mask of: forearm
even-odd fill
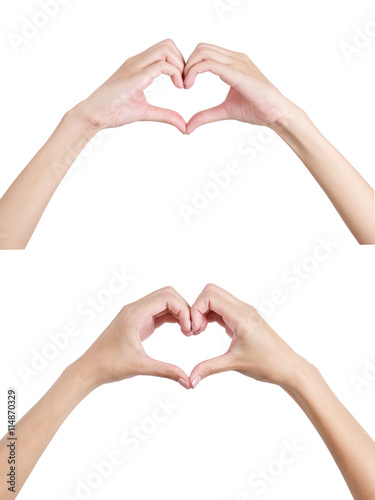
[[[47,205],[58,186],[78,155],[95,134],[97,130],[94,126],[85,121],[76,106],[65,115],[47,142],[16,179],[0,201],[0,249],[21,249],[25,248],[35,229]]]
[[[66,369],[57,381],[45,395],[16,425],[16,495],[18,494],[34,467],[59,428],[75,407],[90,393],[93,388],[79,370],[75,363]],[[8,458],[7,435],[0,442],[0,469],[1,473],[0,498],[5,500],[14,498],[15,494],[8,490],[6,471],[9,471]]]
[[[355,500],[373,500],[375,496],[375,443],[366,432],[336,397],[316,368],[306,363],[300,370],[293,382],[293,386],[285,389],[288,394],[292,397],[305,413],[315,427],[325,443],[341,472]]]
[[[375,244],[375,216],[374,191],[370,186],[344,157],[339,153],[317,129],[305,113],[296,106],[291,104],[288,108],[287,112],[272,128],[293,150],[299,157],[322,188],[358,242],[362,244]]]

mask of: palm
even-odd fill
[[[271,119],[270,115],[271,107],[265,103],[261,102],[252,102],[232,87],[229,92],[227,97],[223,104],[223,106],[228,114],[228,118],[231,119],[253,124],[254,125],[267,125]]]
[[[117,103],[115,108],[112,113],[108,115],[108,128],[116,128],[131,123],[138,121],[142,119],[147,109],[148,105],[146,98],[143,91],[136,91],[131,97],[130,99],[124,98],[124,102]]]
[[[102,98],[101,94],[98,94],[97,101],[93,103],[101,111],[97,113],[95,118],[102,128],[117,128],[129,123],[142,119],[148,105],[146,98],[142,90],[122,89],[122,91],[114,89],[113,93],[113,97],[106,95]]]

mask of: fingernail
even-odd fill
[[[188,390],[189,389],[190,389],[189,383],[185,380],[181,378],[179,378],[178,381],[179,384],[183,387]]]
[[[202,379],[200,375],[198,375],[192,382],[192,387],[195,388],[196,388],[196,387]]]
[[[188,324],[188,331],[192,331],[191,319],[190,321],[189,319]]]

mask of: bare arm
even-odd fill
[[[315,127],[304,112],[282,95],[276,87],[269,81],[246,55],[207,44],[199,44],[187,62],[184,73],[184,88],[191,88],[194,84],[197,75],[208,71],[220,77],[230,88],[227,98],[221,105],[200,112],[193,116],[187,125],[187,133],[191,133],[199,126],[212,122],[231,119],[272,128],[294,150],[327,195],[347,226],[360,244],[375,244],[375,218],[374,191],[355,169],[324,137]]]
[[[20,174],[0,200],[0,249],[21,249],[25,248],[35,230],[38,223],[44,211],[57,188],[76,158],[85,146],[93,137],[97,131],[96,127],[84,120],[77,109],[71,111],[66,114],[48,141]]]
[[[360,500],[371,500],[375,498],[375,444],[373,440],[337,398],[316,368],[306,364],[296,376],[297,383],[291,388],[286,390],[306,414],[322,438],[340,470],[354,498]]]
[[[73,365],[67,369],[44,396],[20,421],[16,426],[14,446],[15,446],[15,465],[16,479],[13,491],[8,488],[12,487],[7,481],[6,473],[11,469],[8,462],[9,452],[8,446],[10,442],[7,435],[0,441],[0,469],[1,473],[0,496],[3,500],[12,499],[18,494],[32,470],[61,425],[72,411],[90,392],[89,387],[80,380],[79,374]]]
[[[25,248],[50,200],[58,186],[78,155],[89,141],[102,129],[118,127],[137,121],[159,121],[173,125],[183,133],[186,133],[186,124],[181,116],[173,111],[148,105],[143,91],[161,74],[169,75],[176,87],[183,88],[182,75],[184,60],[180,52],[171,40],[166,40],[129,59],[100,87],[90,96],[66,114],[48,141],[20,174],[4,195],[0,201],[0,249],[21,249]]]
[[[189,389],[189,379],[185,372],[176,366],[150,358],[143,349],[142,342],[152,335],[155,329],[167,322],[178,323],[186,336],[190,334],[190,315],[188,303],[171,288],[167,288],[155,292],[132,304],[126,306],[84,355],[66,369],[61,376],[45,395],[16,425],[15,437],[16,455],[16,484],[14,492],[9,489],[7,474],[10,466],[8,462],[9,452],[7,434],[0,442],[0,496],[2,500],[14,499],[22,487],[48,445],[62,424],[73,410],[88,394],[101,385],[133,377],[137,375],[147,375],[168,378],[181,384],[185,389]]]
[[[292,350],[263,319],[254,308],[239,300],[220,288],[213,285],[208,285],[191,308],[192,325],[196,335],[203,332],[209,322],[215,321],[223,326],[232,340],[228,352],[221,356],[202,362],[194,368],[190,376],[191,386],[196,387],[201,380],[210,375],[230,370],[235,370],[257,380],[279,385],[295,400],[306,414],[322,438],[340,470],[355,500],[373,500],[375,496],[375,443],[355,419],[336,397],[316,368]]]
[[[354,168],[319,131],[304,112],[295,106],[292,106],[283,118],[279,119],[272,127],[293,150],[305,165],[324,191],[349,229],[360,244],[375,244],[375,202],[374,191],[371,187]]]

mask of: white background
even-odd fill
[[[358,394],[351,383],[351,377],[362,373],[366,357],[375,363],[374,326],[374,249],[359,247],[311,176],[291,151],[276,137],[249,163],[238,149],[249,137],[258,137],[262,130],[245,124],[227,122],[205,126],[187,138],[168,125],[141,123],[103,134],[99,144],[90,146],[62,183],[49,206],[26,252],[3,252],[0,257],[0,358],[1,368],[0,427],[6,432],[6,389],[17,387],[20,417],[45,393],[64,368],[86,349],[124,305],[160,287],[171,284],[191,303],[207,282],[215,282],[247,302],[260,304],[278,287],[286,301],[265,317],[292,347],[318,366],[337,394],[369,432],[375,435],[374,405],[375,381]],[[212,0],[105,2],[97,0],[68,2],[17,54],[8,39],[9,33],[20,34],[24,15],[30,20],[40,9],[39,2],[22,0],[0,7],[2,76],[0,89],[2,153],[0,187],[3,192],[47,138],[67,110],[94,90],[128,57],[165,38],[173,38],[187,59],[197,43],[204,41],[247,53],[283,93],[303,107],[323,132],[374,186],[374,74],[375,37],[348,62],[341,49],[342,42],[353,43],[356,26],[363,28],[372,19],[375,1],[316,0],[313,5],[295,0],[243,0],[221,19]],[[223,374],[203,381],[196,390],[187,392],[168,380],[140,378],[101,388],[84,401],[67,420],[36,467],[19,498],[63,499],[65,493],[76,499],[76,484],[94,471],[92,463],[104,461],[113,450],[120,450],[126,462],[86,498],[237,499],[276,499],[351,498],[335,464],[306,417],[281,389],[255,382],[237,374]],[[198,361],[225,351],[227,342],[220,330],[212,325],[200,338],[187,339],[172,325],[157,332],[144,346],[152,356],[178,364],[189,373]],[[163,77],[148,93],[150,102],[175,108],[187,119],[198,110],[219,103],[228,91],[218,78],[204,74],[191,91],[178,91]],[[192,202],[194,189],[202,190],[210,180],[209,173],[221,171],[231,159],[239,162],[243,171],[187,225],[178,207]],[[70,321],[78,324],[81,332],[27,383],[20,375],[19,365],[31,365],[33,348],[40,352]],[[150,418],[158,400],[168,398],[179,407],[134,453],[120,441],[124,432]],[[247,482],[248,477],[277,460],[286,440],[295,440],[305,449],[260,496]],[[314,255],[319,237],[334,242],[336,248],[293,291],[282,276]],[[88,323],[77,311],[91,297],[103,297],[115,271],[123,272],[133,278]]]

